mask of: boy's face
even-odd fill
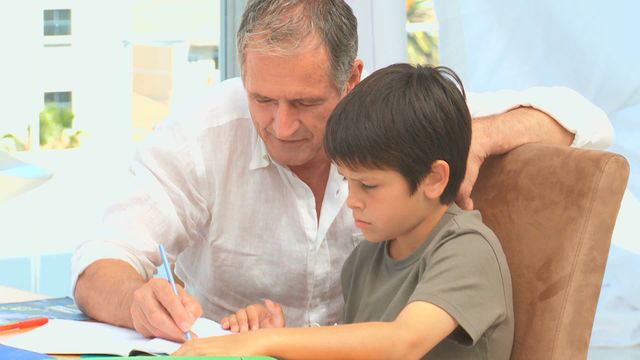
[[[438,199],[433,200],[425,196],[420,185],[414,194],[410,194],[410,188],[406,180],[399,172],[392,170],[362,169],[352,169],[342,166],[338,166],[338,171],[348,180],[349,192],[347,204],[352,211],[356,226],[361,229],[366,239],[372,242],[397,239],[401,241],[416,242],[422,242],[424,234],[424,229],[430,222],[431,215],[439,205]]]

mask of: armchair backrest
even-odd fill
[[[629,172],[628,163],[623,157],[614,153],[557,146],[530,144],[518,148],[506,154],[488,159],[481,169],[472,197],[476,208],[480,210],[484,221],[498,236],[505,252],[512,276],[515,319],[515,338],[511,359],[543,359],[547,360],[586,359],[596,306],[598,300],[612,233]]]

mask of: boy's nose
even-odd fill
[[[353,194],[351,190],[350,189],[347,199],[347,205],[350,209],[354,210],[359,209],[361,210],[363,207],[363,205],[361,201],[357,199],[357,197]]]

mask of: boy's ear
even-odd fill
[[[424,195],[430,199],[439,199],[448,184],[450,172],[448,163],[442,160],[437,160],[431,164],[431,168],[429,173],[421,183],[420,186]]]

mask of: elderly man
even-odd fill
[[[288,325],[299,326],[338,322],[343,303],[339,279],[342,263],[361,238],[346,205],[347,186],[326,155],[322,145],[326,121],[337,103],[359,82],[364,64],[357,58],[357,22],[350,8],[341,0],[306,1],[258,0],[248,2],[237,37],[243,78],[223,82],[208,95],[201,108],[166,123],[141,146],[131,167],[132,190],[107,210],[102,233],[79,247],[73,258],[76,302],[87,314],[98,320],[132,328],[147,336],[157,336],[180,341],[199,315],[217,320],[249,304],[268,298],[285,306]],[[471,208],[470,190],[484,158],[529,142],[548,142],[570,145],[575,137],[587,143],[599,143],[598,132],[582,130],[603,127],[605,142],[611,131],[605,115],[575,93],[565,89],[534,90],[497,97],[488,94],[471,97],[469,105],[475,118],[468,176],[457,202]],[[164,243],[186,288],[176,298],[166,280],[151,278],[161,261],[157,248]],[[567,104],[593,116],[579,118],[562,111]]]

